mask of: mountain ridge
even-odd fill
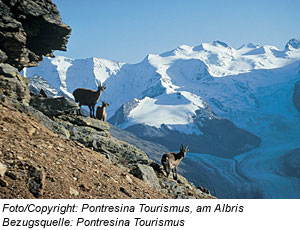
[[[253,45],[245,46],[236,50],[225,43],[218,41],[200,44],[206,48],[194,53],[194,47],[184,45],[160,55],[149,54],[140,63],[134,64],[128,64],[111,61],[99,58],[80,59],[78,60],[61,57],[57,57],[53,59],[46,59],[39,67],[23,70],[24,76],[31,77],[35,74],[40,75],[59,91],[71,98],[73,90],[80,87],[95,88],[99,81],[104,82],[109,86],[103,94],[103,98],[110,102],[111,106],[107,108],[109,119],[124,104],[135,98],[141,100],[147,97],[153,98],[163,95],[169,96],[173,94],[177,94],[191,102],[191,107],[193,104],[201,107],[201,100],[213,105],[212,100],[221,106],[219,98],[208,97],[201,91],[207,91],[205,86],[201,87],[199,84],[207,85],[209,87],[219,84],[225,89],[236,90],[235,87],[222,82],[227,80],[222,80],[217,83],[215,81],[220,77],[224,77],[233,76],[246,73],[260,69],[269,69],[280,68],[300,59],[300,52],[280,51],[272,46],[262,46],[258,47]],[[282,52],[289,53],[286,57],[282,58]],[[192,98],[200,98],[196,104]],[[241,83],[238,90],[242,87],[248,87]],[[192,97],[187,98],[188,96],[186,92],[190,93]],[[249,102],[253,100],[249,94]],[[281,52],[281,56],[278,56],[278,52]],[[151,125],[151,121],[145,124]],[[272,52],[276,50],[276,55]],[[218,109],[214,106],[213,110]],[[75,62],[78,62],[77,67]]]
[[[259,46],[251,44],[235,49],[221,42],[212,42],[193,47],[189,46],[181,46],[173,50],[160,54],[149,54],[140,63],[132,64],[123,64],[117,72],[110,72],[103,68],[108,77],[105,81],[107,88],[101,97],[112,105],[107,109],[110,122],[146,140],[155,141],[173,151],[178,142],[193,140],[193,143],[203,143],[188,156],[189,160],[195,167],[192,174],[186,171],[194,181],[206,181],[204,185],[212,191],[216,191],[216,195],[223,198],[240,197],[256,198],[267,197],[297,197],[300,183],[296,180],[297,185],[287,192],[280,189],[290,183],[295,183],[295,179],[287,175],[285,156],[295,149],[299,148],[300,135],[297,131],[300,124],[297,111],[292,100],[295,83],[299,80],[300,66],[300,49],[288,49],[280,50],[271,45]],[[85,85],[80,77],[84,74],[80,71],[66,77],[75,82],[73,87],[96,88],[96,76],[90,71],[91,75],[86,77],[90,85]],[[38,74],[43,72],[37,68],[33,68],[27,73]],[[201,168],[205,175],[196,174],[197,168]],[[48,73],[45,78],[52,78],[54,73]],[[249,187],[242,187],[243,183],[250,183]],[[228,132],[228,123],[233,130]],[[239,134],[239,130],[243,130],[244,136]],[[219,148],[220,152],[216,151],[215,147]]]

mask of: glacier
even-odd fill
[[[176,132],[180,134],[202,136],[207,132],[203,127],[209,120],[217,120],[221,117],[231,122],[238,129],[244,130],[260,138],[261,142],[258,146],[245,143],[245,151],[240,150],[228,155],[226,153],[214,154],[208,151],[201,151],[187,154],[187,158],[183,161],[182,172],[196,184],[209,188],[215,196],[222,198],[300,198],[300,177],[298,172],[300,166],[292,162],[299,162],[300,149],[300,116],[293,103],[292,98],[294,85],[300,78],[300,44],[298,39],[291,39],[283,51],[274,46],[268,45],[261,46],[250,43],[235,49],[222,41],[216,41],[195,46],[183,45],[173,50],[160,54],[149,54],[138,64],[129,64],[106,60],[102,58],[74,59],[63,57],[47,58],[37,67],[25,68],[22,73],[29,78],[40,76],[45,80],[57,91],[57,95],[65,95],[72,98],[72,91],[79,87],[96,89],[98,82],[106,83],[107,87],[101,98],[111,103],[107,110],[111,122],[121,128],[129,130],[135,127],[147,126],[151,132]],[[216,147],[222,143],[214,139]],[[51,88],[51,92],[56,92]]]

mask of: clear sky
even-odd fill
[[[63,21],[72,28],[72,33],[67,46],[68,52],[55,52],[55,55],[61,55],[72,58],[78,58],[99,57],[129,63],[141,62],[148,53],[159,54],[171,50],[181,45],[188,45],[195,46],[205,42],[220,40],[235,48],[239,48],[242,44],[251,42],[260,45],[274,45],[282,50],[290,38],[300,38],[300,0],[54,0],[61,14]]]

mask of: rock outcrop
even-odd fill
[[[19,101],[23,103],[24,104],[28,105],[30,98],[30,96],[28,84],[28,79],[27,79],[20,74],[16,68],[6,63],[0,63],[0,94],[2,94]]]
[[[46,115],[49,116],[56,116],[74,112],[75,110],[79,108],[78,104],[73,101],[67,100],[67,99],[63,97],[53,98],[37,97],[33,97],[31,101],[30,100],[30,105],[42,112]]]
[[[0,94],[4,94],[25,104],[28,104],[30,96],[29,95],[28,80],[17,72],[28,66],[36,66],[42,60],[44,56],[53,56],[53,50],[66,50],[66,46],[67,40],[71,31],[70,27],[66,25],[62,22],[58,11],[55,4],[50,0],[0,0]]]
[[[29,66],[36,66],[42,60],[44,56],[52,56],[54,50],[66,50],[66,46],[67,40],[71,31],[70,27],[62,22],[56,6],[51,0],[0,0],[0,60],[13,66],[20,70],[24,67]]]

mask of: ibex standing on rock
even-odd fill
[[[97,91],[89,89],[81,88],[77,88],[73,93],[73,97],[74,95],[75,102],[79,102],[79,112],[77,109],[77,114],[81,115],[80,109],[82,105],[85,105],[89,107],[90,111],[90,117],[92,118],[96,117],[94,115],[94,109],[101,95],[106,88],[106,86],[105,85],[101,86],[101,81],[98,86],[98,90]]]
[[[96,112],[96,118],[103,121],[106,121],[107,114],[106,111],[106,107],[110,105],[109,103],[102,101],[102,106],[98,106]]]
[[[166,171],[167,177],[168,178],[171,171],[172,169],[173,177],[176,181],[177,179],[177,168],[182,159],[185,157],[187,152],[189,151],[188,146],[185,149],[181,143],[180,151],[179,153],[175,153],[171,152],[163,155],[161,161],[162,164],[165,171]]]

